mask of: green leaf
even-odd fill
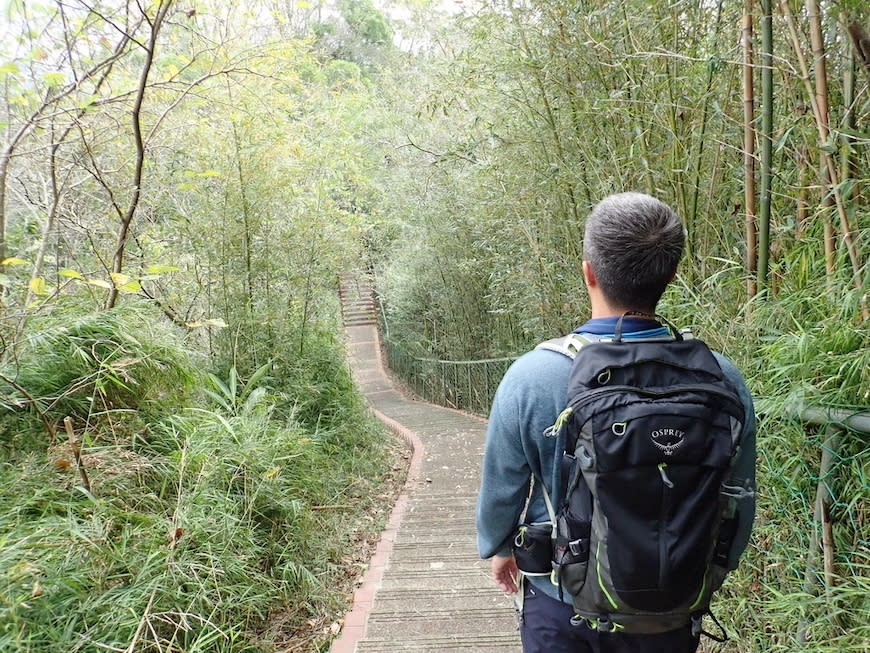
[[[112,285],[106,281],[101,279],[90,279],[86,281],[87,284],[98,287],[107,289],[111,289]]]
[[[13,62],[7,62],[0,65],[0,75],[17,74],[20,70],[17,64]]]
[[[148,274],[155,274],[157,275],[170,272],[180,271],[179,267],[167,265],[154,265],[146,268],[145,273]]]
[[[74,270],[70,269],[63,269],[58,272],[58,274],[63,277],[81,280],[84,280],[84,277],[78,272]]]

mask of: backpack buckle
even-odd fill
[[[568,543],[568,547],[573,556],[587,556],[589,552],[589,539],[577,539]]]

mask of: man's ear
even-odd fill
[[[583,260],[582,267],[584,278],[588,287],[593,287],[597,286],[597,279],[595,275],[594,271],[590,262],[586,260]]]

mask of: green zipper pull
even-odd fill
[[[572,415],[573,411],[572,407],[566,407],[559,415],[555,423],[544,430],[543,436],[548,438],[553,437],[557,437],[562,428]]]
[[[666,470],[667,464],[665,463],[659,463],[658,467],[663,483],[669,488],[673,488],[674,486],[673,482],[669,478],[666,473],[665,468]]]

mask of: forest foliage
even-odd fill
[[[392,473],[393,446],[366,412],[345,364],[335,278],[359,258],[361,221],[355,206],[366,194],[357,190],[377,160],[360,136],[373,95],[371,75],[392,50],[388,23],[371,4],[244,3],[107,0],[103,2],[4,2],[0,64],[0,246],[2,301],[0,322],[0,649],[6,651],[264,651],[291,645],[317,651],[334,635],[359,569],[354,552],[386,519],[380,487]]]
[[[335,287],[338,272],[369,263],[375,270],[390,339],[417,356],[457,360],[509,357],[578,324],[588,310],[579,267],[584,216],[603,195],[624,189],[651,192],[672,205],[687,223],[687,255],[660,311],[735,359],[761,403],[759,517],[746,563],[729,583],[720,613],[734,638],[722,651],[864,650],[869,640],[867,438],[848,432],[837,447],[824,575],[812,569],[813,507],[825,434],[786,418],[787,408],[820,402],[856,410],[870,402],[870,339],[867,328],[870,140],[870,11],[861,0],[673,0],[502,0],[453,2],[348,0],[11,2],[0,17],[0,348],[0,525],[0,648],[7,650],[267,650],[289,640],[316,651],[342,607],[342,554],[357,536],[347,524],[377,522],[372,494],[390,470],[383,435],[370,423],[344,364]]]

